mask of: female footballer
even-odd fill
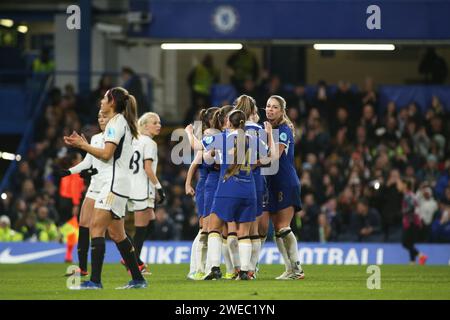
[[[147,287],[147,283],[140,272],[132,244],[125,234],[124,219],[126,208],[126,204],[130,194],[131,180],[131,171],[129,167],[133,152],[132,147],[132,138],[138,138],[136,119],[136,99],[121,87],[116,87],[107,91],[101,102],[100,110],[110,119],[105,129],[105,144],[104,148],[93,147],[81,136],[75,132],[70,136],[64,136],[65,143],[72,147],[78,148],[105,162],[112,161],[105,170],[105,178],[102,182],[101,190],[97,197],[90,226],[91,244],[91,276],[90,281],[85,281],[78,287],[71,289],[102,289],[101,276],[105,250],[105,234],[107,229],[111,230],[118,248],[132,275],[132,280],[120,289],[143,288]]]
[[[278,152],[275,157],[279,157],[279,171],[275,174],[266,176],[268,191],[268,201],[267,208],[274,226],[277,246],[285,261],[286,271],[276,279],[289,280],[304,279],[304,274],[299,259],[297,241],[295,236],[290,227],[291,222],[295,212],[301,210],[300,185],[300,181],[297,175],[294,164],[294,128],[286,113],[286,103],[285,99],[277,95],[273,95],[268,100],[266,106],[266,116],[268,120],[272,125],[274,129],[278,129],[279,135],[279,139],[275,142],[278,147]]]

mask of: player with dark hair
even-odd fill
[[[113,160],[112,164],[104,170],[108,172],[103,180],[100,193],[98,194],[90,227],[91,243],[91,279],[72,289],[102,289],[101,276],[105,251],[105,233],[107,229],[115,242],[132,275],[132,280],[120,289],[141,288],[147,287],[147,283],[140,272],[132,244],[125,234],[124,219],[127,201],[130,195],[131,177],[129,163],[132,156],[132,137],[137,138],[138,134],[136,119],[136,99],[124,89],[118,86],[107,91],[101,102],[100,110],[111,119],[105,129],[105,148],[97,148],[92,146],[81,136],[75,132],[70,136],[64,136],[65,143],[72,147],[78,148],[105,162]]]
[[[193,162],[189,168],[185,184],[185,191],[187,195],[195,196],[195,201],[197,209],[197,213],[199,218],[199,232],[193,242],[191,249],[190,270],[187,278],[191,280],[200,280],[204,277],[206,258],[208,226],[207,225],[207,217],[209,214],[205,214],[205,186],[208,174],[208,169],[203,160],[203,155],[202,151],[196,151],[196,155]],[[214,133],[211,131],[213,117],[215,113],[220,108],[214,107],[200,110],[199,118],[202,124],[201,129],[203,135],[210,135]],[[199,169],[199,178],[195,190],[194,190],[191,185],[194,174]],[[190,132],[190,139],[194,140],[193,133],[193,127],[191,125],[186,128],[186,132]]]
[[[79,268],[76,272],[82,276],[88,276],[87,265],[87,259],[90,240],[89,230],[94,209],[96,199],[101,190],[102,181],[107,173],[104,169],[112,164],[112,158],[106,163],[87,153],[82,162],[71,168],[62,171],[61,176],[65,176],[79,173],[81,177],[91,177],[89,186],[87,191],[81,208],[79,220],[79,229],[78,246],[77,250],[78,254]],[[99,148],[104,148],[104,131],[107,124],[110,119],[101,111],[98,114],[98,121],[101,132],[93,136],[92,136],[90,144],[94,147]]]

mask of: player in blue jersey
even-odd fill
[[[252,279],[256,277],[255,273],[261,249],[266,239],[267,230],[259,230],[258,226],[262,218],[263,208],[263,199],[267,191],[265,179],[261,174],[261,169],[257,166],[253,172],[255,183],[257,203],[256,221],[252,225],[250,229],[250,238],[252,245],[252,251],[249,275]],[[236,110],[242,110],[246,116],[247,120],[245,124],[245,132],[257,138],[257,142],[259,142],[265,132],[261,125],[258,124],[259,118],[256,102],[252,97],[245,95],[239,96],[234,103]],[[258,145],[258,151],[263,146]]]
[[[191,249],[191,255],[190,270],[187,278],[191,280],[200,280],[203,278],[206,259],[206,248],[208,231],[207,226],[204,222],[205,213],[204,206],[205,184],[208,174],[206,165],[203,161],[202,151],[197,151],[193,162],[190,166],[187,176],[185,186],[185,191],[187,195],[195,196],[195,200],[196,204],[200,230],[193,242]],[[203,135],[210,135],[213,117],[214,113],[220,108],[214,107],[201,110],[199,115],[199,119],[201,122],[201,128]],[[199,178],[195,190],[193,189],[191,183],[197,169],[199,172]],[[188,130],[193,136],[192,126]]]
[[[235,277],[238,270],[240,270],[240,264],[238,244],[238,239],[236,229],[236,224],[231,220],[228,224],[224,224],[222,231],[222,251],[227,269],[225,279],[231,279]],[[205,184],[205,199],[204,197],[205,206],[204,210],[209,219],[215,194],[219,183],[220,169],[219,162],[210,160],[207,166],[208,174]],[[225,132],[226,128],[227,116],[234,108],[233,106],[227,105],[220,108],[213,116],[212,125],[215,134],[220,134],[220,132]],[[204,148],[208,145],[210,140],[213,135],[211,134],[202,138],[202,145]],[[210,265],[206,265],[205,270],[208,273],[211,267]],[[206,245],[208,240],[206,235]],[[216,156],[213,160],[217,160]]]
[[[220,177],[218,186],[215,194],[210,216],[209,225],[207,263],[211,266],[211,270],[204,280],[221,279],[220,262],[222,245],[221,232],[224,222],[236,222],[239,241],[239,252],[241,267],[238,279],[249,280],[248,271],[249,271],[252,248],[249,234],[251,225],[256,219],[257,206],[256,201],[256,191],[253,173],[253,164],[256,164],[256,138],[244,133],[246,117],[241,110],[234,110],[228,114],[228,131],[208,138],[204,145],[209,154],[215,152],[220,158]],[[266,129],[271,138],[271,125],[266,123]]]
[[[273,95],[268,100],[266,106],[266,115],[268,120],[272,125],[274,129],[278,129],[279,139],[275,142],[279,149],[275,156],[279,158],[279,168],[276,174],[266,176],[269,197],[268,200],[267,208],[274,226],[277,246],[285,261],[286,271],[276,279],[285,280],[304,279],[304,274],[299,260],[298,251],[298,247],[296,238],[290,227],[291,222],[294,216],[295,212],[301,210],[300,186],[300,182],[295,169],[294,162],[294,129],[293,125],[286,114],[286,101],[281,96]]]

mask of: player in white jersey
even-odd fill
[[[105,178],[101,186],[100,191],[95,202],[94,211],[90,226],[91,244],[91,260],[92,272],[90,281],[86,281],[74,289],[102,289],[101,274],[105,251],[105,234],[107,229],[111,237],[115,242],[132,275],[132,279],[123,289],[147,287],[147,283],[140,272],[132,244],[125,234],[124,219],[127,201],[129,197],[131,188],[131,171],[129,166],[132,155],[132,137],[137,138],[138,134],[136,119],[136,99],[126,90],[117,86],[107,91],[101,102],[100,108],[110,119],[105,129],[105,148],[97,148],[92,146],[81,136],[75,132],[70,136],[65,136],[63,141],[70,146],[82,149],[96,158],[106,162],[112,159],[112,163],[103,169]]]
[[[162,203],[166,197],[163,189],[156,175],[158,160],[157,145],[153,138],[159,134],[161,130],[161,120],[157,113],[147,112],[138,120],[138,129],[140,134],[138,138],[133,140],[133,156],[130,162],[130,168],[132,172],[131,194],[128,203],[128,211],[134,212],[135,222],[135,234],[133,239],[136,255],[141,273],[148,273],[146,265],[140,258],[141,249],[146,238],[150,221],[155,220],[155,215],[154,211],[155,205],[155,199],[157,198],[157,204]]]
[[[87,258],[90,241],[89,229],[96,199],[101,190],[102,183],[106,178],[107,170],[103,170],[112,164],[112,159],[106,162],[100,160],[87,153],[82,162],[75,166],[67,170],[63,170],[61,176],[80,173],[80,176],[85,177],[91,176],[89,187],[87,191],[81,208],[79,220],[79,229],[78,246],[77,250],[78,254],[79,268],[76,272],[82,276],[87,276]],[[107,124],[110,119],[101,111],[98,114],[98,121],[101,132],[93,136],[92,136],[90,144],[96,148],[104,148],[104,135],[103,133]]]

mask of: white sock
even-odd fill
[[[226,239],[222,239],[222,254],[223,254],[226,267],[226,273],[234,273],[234,269],[230,253],[228,249],[228,244]]]
[[[292,269],[290,262],[284,242],[282,238],[276,236],[275,238],[277,246],[279,251],[282,256],[283,261],[285,265],[286,271],[290,272]]]
[[[252,252],[252,244],[250,239],[248,238],[244,238],[246,239],[240,239],[238,242],[239,251],[241,266],[241,270],[244,271],[249,271],[250,269],[250,263]]]
[[[288,256],[290,261],[292,270],[296,272],[298,272],[302,271],[302,268],[299,260],[297,239],[294,234],[290,228],[286,228],[279,231],[283,233],[290,231],[289,232],[289,233],[282,238],[287,251]]]
[[[227,241],[228,247],[233,265],[235,269],[241,267],[241,263],[239,253],[239,248],[238,239],[236,235],[228,235]]]
[[[199,240],[197,246],[197,256],[196,254],[197,266],[196,271],[201,273],[205,272],[205,268],[208,244],[208,237],[207,233],[203,232],[200,235]]]
[[[222,242],[222,238],[220,234],[215,232],[211,232],[213,233],[209,233],[208,238],[207,262],[206,264],[209,268],[205,271],[208,273],[212,267],[220,267],[221,257]]]
[[[256,266],[259,260],[261,248],[261,241],[259,238],[259,236],[258,235],[256,239],[251,239],[252,250],[251,255],[250,263],[250,267],[249,271],[256,271]]]
[[[196,272],[197,268],[197,247],[201,231],[199,231],[193,242],[191,247],[190,262],[190,268],[189,273],[191,273]]]
[[[263,248],[265,243],[267,239],[267,236],[260,236],[261,246],[261,248]]]

